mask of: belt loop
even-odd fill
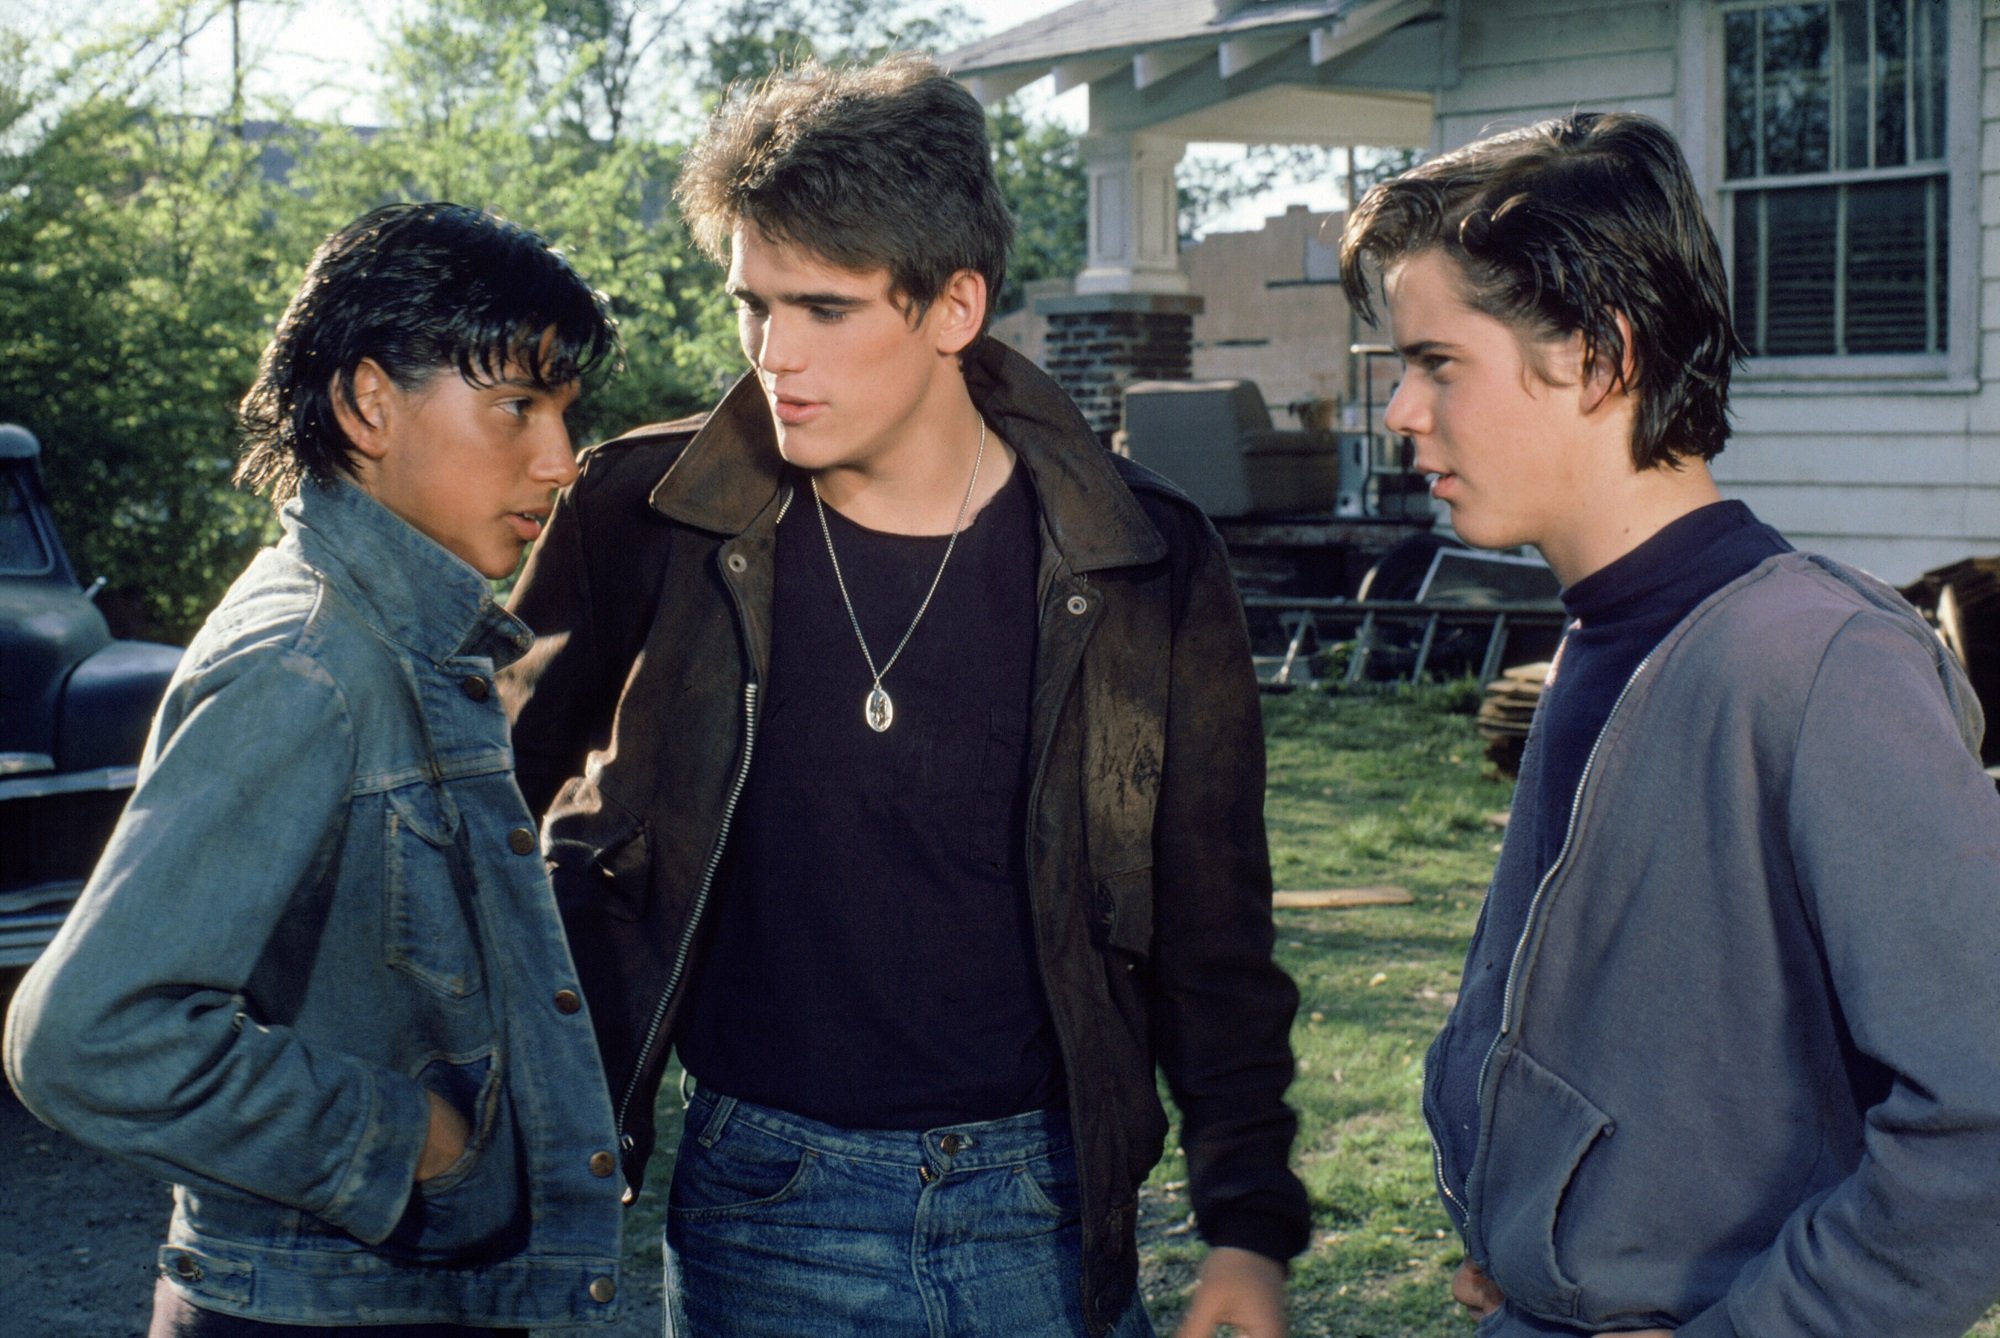
[[[729,1096],[719,1096],[715,1110],[698,1135],[698,1141],[706,1148],[712,1148],[732,1115],[738,1103],[736,1098]]]

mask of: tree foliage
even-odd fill
[[[516,217],[549,237],[608,298],[626,344],[623,375],[596,378],[576,426],[580,438],[700,407],[736,365],[716,283],[666,213],[676,149],[650,138],[602,132],[631,123],[602,67],[604,40],[580,35],[623,22],[617,3],[564,9],[570,27],[555,32],[540,0],[430,0],[412,10],[386,61],[388,124],[365,132],[295,122],[249,121],[178,103],[159,83],[160,49],[215,9],[212,1],[164,9],[135,40],[132,28],[87,48],[63,68],[35,68],[22,42],[0,40],[0,305],[11,317],[0,337],[0,417],[36,431],[66,544],[83,574],[107,577],[106,606],[125,633],[184,638],[272,528],[269,506],[231,487],[236,438],[232,409],[254,377],[257,357],[317,241],[368,208],[396,199],[454,199]]]
[[[1056,122],[1027,120],[1010,100],[989,113],[989,130],[998,178],[1016,223],[1016,239],[1007,279],[994,304],[997,312],[1013,311],[1022,306],[1025,284],[1041,279],[1073,277],[1083,266],[1086,247],[1085,226],[1088,204],[1087,174],[1075,136]]]
[[[0,308],[10,316],[0,366],[0,418],[22,422],[40,435],[59,521],[78,567],[113,580],[111,610],[137,602],[144,631],[178,633],[205,610],[263,535],[263,508],[229,489],[234,437],[230,410],[252,377],[273,297],[270,277],[280,261],[262,217],[272,195],[256,170],[256,149],[211,125],[157,116],[109,101],[91,100],[65,110],[34,144],[0,164]]]
[[[1336,183],[1344,198],[1350,186],[1357,197],[1375,183],[1413,167],[1420,155],[1412,150],[1368,148],[1350,149],[1303,145],[1253,145],[1234,158],[1187,157],[1177,171],[1180,235],[1185,242],[1210,230],[1218,219],[1240,204],[1277,188],[1305,182]]]
[[[380,63],[382,125],[361,129],[307,122],[282,101],[250,105],[242,54],[220,89],[187,83],[189,42],[297,0],[86,0],[80,12],[31,35],[21,9],[0,17],[0,311],[0,417],[36,431],[66,544],[83,575],[107,577],[106,610],[123,634],[184,638],[274,526],[270,506],[233,488],[236,404],[254,377],[258,355],[317,242],[367,208],[398,199],[449,199],[493,209],[542,231],[606,294],[624,337],[623,372],[592,377],[575,430],[580,440],[700,408],[741,368],[717,271],[694,251],[670,204],[678,155],[727,88],[804,59],[863,61],[897,48],[950,50],[976,31],[963,5],[874,0],[406,0]],[[1026,279],[1074,272],[1082,260],[1085,184],[1075,144],[1065,131],[1003,107],[991,119],[997,166],[1021,228],[1006,307]]]
[[[754,84],[778,69],[814,60],[832,64],[875,60],[895,50],[944,51],[960,45],[972,35],[972,21],[965,8],[954,0],[922,7],[912,4],[884,4],[877,0],[718,0],[707,22],[692,30],[682,44],[682,58],[707,109],[731,86]]]

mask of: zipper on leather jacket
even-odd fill
[[[691,952],[692,943],[724,853],[738,802],[746,784],[755,744],[758,685],[754,680],[743,686],[744,742],[739,764],[725,801],[720,826],[677,945],[667,982],[655,1008],[617,1112],[616,1133],[621,1151],[630,1151],[634,1141],[626,1131],[630,1108],[656,1045]]]
[[[717,835],[677,945],[667,982],[655,1008],[635,1060],[632,1074],[617,1107],[615,1129],[620,1151],[630,1151],[634,1141],[626,1131],[630,1108],[657,1043],[668,1012],[686,968],[693,942],[726,847],[738,803],[746,784],[756,741],[758,683],[754,678],[743,685],[744,729],[742,754],[725,802]],[[784,486],[775,523],[781,524],[798,490]],[[740,593],[733,582],[725,581],[740,621],[747,621]]]

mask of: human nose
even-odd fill
[[[803,343],[792,330],[788,322],[782,322],[771,314],[743,318],[742,333],[743,348],[752,365],[761,372],[773,376],[802,370],[804,365]]]
[[[565,488],[575,480],[578,472],[572,440],[565,422],[559,415],[538,439],[532,466],[532,476],[538,481],[556,489]]]
[[[1430,414],[1427,400],[1415,383],[1417,379],[1406,373],[1399,381],[1384,412],[1384,425],[1391,433],[1402,436],[1417,437],[1426,434],[1430,427]]]

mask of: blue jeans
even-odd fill
[[[1086,1333],[1081,1301],[1081,1233],[1078,1177],[1066,1116],[1049,1111],[919,1132],[845,1130],[701,1089],[691,1098],[673,1176],[666,1222],[667,1331],[671,1338],[798,1338],[964,1338],[987,1334],[1023,1338],[1075,1338]],[[1112,1338],[1152,1338],[1153,1330],[1136,1292]]]

